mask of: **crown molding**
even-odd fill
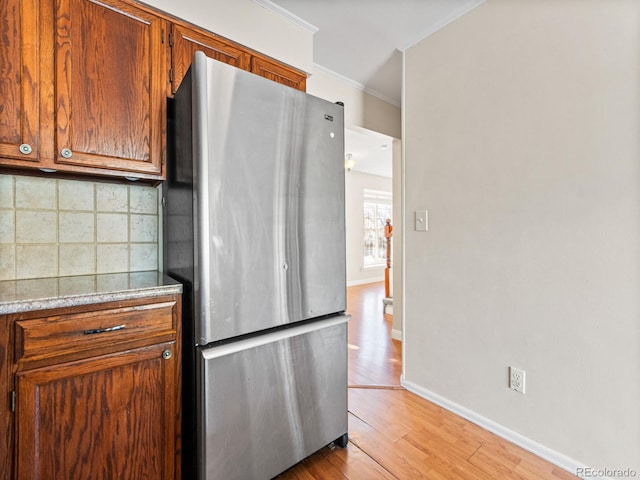
[[[400,103],[397,101],[373,89],[367,87],[362,84],[320,65],[314,63],[314,69],[327,75],[350,85],[351,86],[368,94],[376,97],[388,103],[400,108]]]
[[[470,2],[462,6],[435,24],[430,26],[418,34],[412,39],[404,44],[396,47],[402,52],[423,40],[461,17],[465,15],[485,2],[487,0],[471,0]]]
[[[293,23],[314,34],[320,29],[315,26],[304,20],[278,5],[269,0],[252,0],[252,2],[284,18]]]

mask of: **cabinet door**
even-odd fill
[[[306,76],[302,73],[265,58],[255,56],[252,58],[251,71],[256,74],[274,81],[302,91],[306,91]]]
[[[171,55],[172,63],[172,91],[175,93],[188,69],[192,61],[195,51],[202,51],[209,57],[248,71],[250,67],[250,54],[246,51],[211,34],[206,34],[178,25],[173,25],[172,30],[172,51]]]
[[[58,164],[90,167],[118,172],[134,172],[162,175],[163,137],[166,121],[166,46],[164,40],[166,22],[162,19],[121,0],[54,0],[55,4],[54,16],[55,30],[55,142],[54,162]]]
[[[63,480],[110,479],[169,479],[174,477],[176,443],[175,426],[175,387],[177,368],[174,341],[84,361],[61,364],[40,369],[21,372],[16,375],[17,402],[16,417],[17,479]]]
[[[13,415],[9,413],[9,406],[6,402],[1,408],[0,419],[0,480],[10,480],[12,469],[13,437]],[[12,376],[10,376],[11,364],[10,346],[9,342],[10,334],[10,318],[6,315],[0,315],[0,398],[9,399],[9,393]]]
[[[1,0],[0,5],[0,19],[2,19],[2,33],[0,37],[0,160],[3,164],[19,164],[23,162],[38,162],[38,138],[37,131],[39,116],[38,92],[39,78],[38,57],[37,0]]]

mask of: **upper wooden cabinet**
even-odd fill
[[[191,63],[195,52],[200,51],[204,52],[206,56],[251,72],[274,81],[302,91],[306,91],[306,74],[274,61],[223,38],[203,30],[174,23],[172,27],[171,40],[171,62],[172,66],[171,83],[172,93],[175,93]]]
[[[55,6],[50,24],[53,28],[55,63],[47,65],[46,74],[52,67],[55,89],[53,110],[55,149],[50,155],[55,165],[103,169],[126,175],[145,174],[162,178],[163,137],[166,121],[166,47],[164,38],[168,23],[159,17],[121,0],[54,0]],[[48,19],[48,8],[44,8],[43,20]]]
[[[37,162],[39,150],[38,139],[39,99],[38,34],[35,22],[37,18],[37,0],[1,0],[0,5],[0,17],[2,21],[2,34],[0,40],[0,157],[4,157],[19,164],[23,162]]]
[[[211,34],[204,33],[179,25],[173,24],[170,39],[171,50],[171,76],[172,92],[175,93],[188,69],[196,51],[203,51],[209,57],[245,70],[250,70],[251,56],[247,51]]]
[[[166,85],[168,49],[166,20],[125,0],[3,0],[0,4],[0,14],[8,28],[0,38],[0,99],[0,165],[38,168],[97,175],[126,176],[158,180],[163,175],[164,134],[166,122]]]
[[[267,58],[258,56],[252,57],[251,71],[256,74],[274,81],[302,91],[306,91],[306,75],[298,71],[285,66]]]
[[[306,87],[306,75],[231,41],[184,22],[134,0],[0,0],[1,33],[0,38],[0,166],[27,168],[106,176],[132,177],[156,181],[163,180],[166,142],[166,97],[176,91],[190,64],[195,51],[200,50],[210,57],[303,91]]]

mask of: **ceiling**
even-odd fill
[[[392,176],[392,152],[393,138],[379,133],[363,129],[359,130],[345,129],[345,156],[350,156],[354,163],[352,170],[353,171],[391,178]]]
[[[305,26],[317,29],[314,38],[314,63],[360,85],[364,90],[397,106],[401,106],[402,72],[402,51],[460,17],[483,2],[485,0],[258,0],[260,4],[294,20],[300,19]]]
[[[486,0],[253,0],[263,6],[315,32],[314,37],[314,64],[347,80],[368,93],[400,107],[402,92],[402,51],[473,9]],[[362,129],[358,131],[347,130],[345,137],[345,154],[351,154],[356,163],[352,170],[391,178],[392,164],[392,138]],[[381,148],[385,144],[389,146],[385,149]]]

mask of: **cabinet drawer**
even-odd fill
[[[74,313],[69,313],[15,321],[15,353],[16,361],[34,361],[63,356],[78,352],[93,351],[97,349],[116,351],[128,348],[134,343],[146,340],[146,343],[162,341],[164,337],[168,339],[175,337],[176,329],[174,322],[174,314],[175,302],[165,302]]]

